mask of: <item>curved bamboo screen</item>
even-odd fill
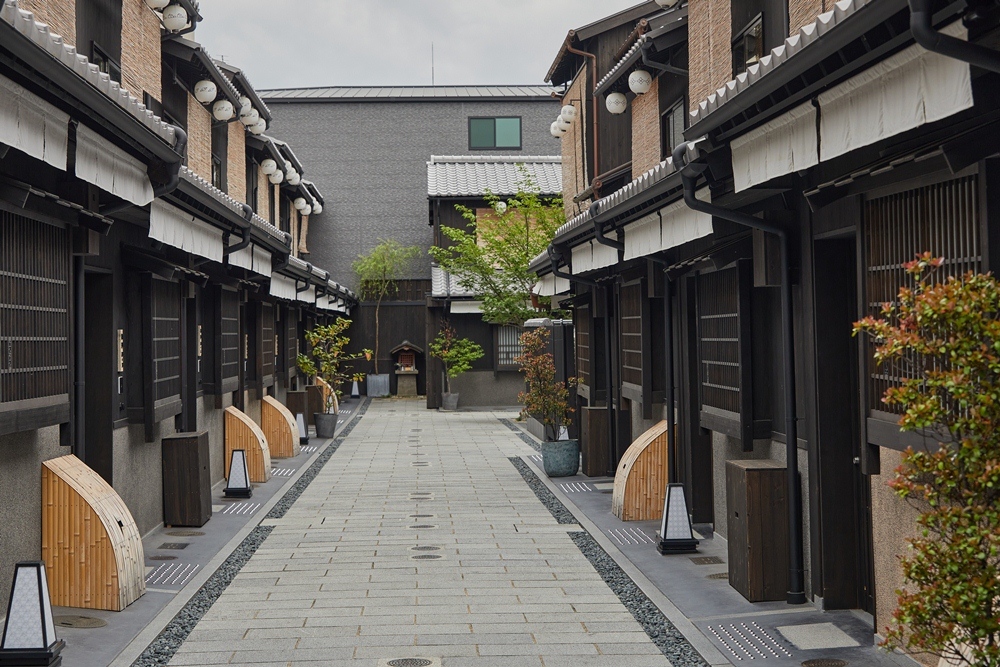
[[[294,417],[288,409],[274,398],[270,396],[265,396],[262,402],[261,426],[269,447],[271,454],[274,458],[287,458],[296,456],[301,452],[300,447],[298,427]]]
[[[144,569],[145,565],[143,546],[137,526],[125,503],[109,484],[73,454],[42,462],[42,557],[46,564],[52,605],[120,611],[145,593]]]
[[[624,521],[649,520],[659,518],[662,511],[668,477],[667,425],[665,420],[659,422],[637,438],[623,455],[616,472],[613,491],[612,510],[615,516]]]
[[[242,449],[246,451],[247,462],[251,483],[266,483],[271,477],[271,458],[267,439],[261,429],[244,413],[231,405],[225,409],[225,450],[224,454],[225,468],[225,475],[228,480],[232,451],[236,449]]]

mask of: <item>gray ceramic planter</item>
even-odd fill
[[[314,413],[314,419],[318,438],[332,438],[335,434],[338,418],[338,414],[318,413]]]
[[[448,411],[454,411],[458,409],[459,393],[455,392],[456,393],[442,393],[442,409]]]
[[[550,477],[556,477],[571,476],[577,474],[579,468],[580,452],[579,442],[575,440],[564,440],[555,442],[545,441],[541,443],[544,471]]]

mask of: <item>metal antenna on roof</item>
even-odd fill
[[[434,44],[432,41],[431,46],[431,66],[432,82],[432,86],[436,85],[435,84],[434,60]]]

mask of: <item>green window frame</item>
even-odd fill
[[[469,150],[494,150],[498,149],[521,150],[522,146],[522,117],[470,117],[468,121]]]

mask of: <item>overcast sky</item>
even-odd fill
[[[568,30],[576,28],[639,3],[630,0],[200,0],[202,21],[194,37],[215,56],[243,69],[256,88],[362,85],[427,85],[431,83],[431,42],[434,46],[435,84],[541,84]]]

